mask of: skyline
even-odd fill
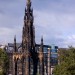
[[[44,38],[44,44],[48,44],[49,45],[54,44],[58,46],[59,47],[68,47],[66,46],[71,45],[75,46],[75,29],[74,31],[75,24],[74,26],[75,22],[75,8],[74,10],[75,6],[75,1],[73,0],[56,0],[58,1],[54,0],[43,0],[39,1],[39,0],[34,1],[36,0],[31,0],[32,2],[32,7],[34,11],[34,22],[36,39],[36,43],[40,43],[41,37],[42,35]],[[1,44],[12,42],[13,44],[14,40],[14,35],[18,36],[17,37],[17,42],[21,42],[22,32],[24,14],[25,12],[26,0],[14,0],[12,1],[8,0],[4,1],[6,0],[0,0],[0,42]]]

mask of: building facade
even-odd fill
[[[33,24],[34,20],[33,13],[33,9],[31,7],[31,1],[29,0],[27,0],[26,6],[25,10],[24,23],[22,34],[22,43],[18,44],[16,42],[16,35],[14,38],[14,44],[8,44],[7,51],[9,58],[9,66],[8,75],[51,75],[52,71],[52,70],[57,63],[58,65],[58,55],[57,51],[58,53],[58,48],[57,46],[53,46],[53,47],[48,45],[44,45],[43,42],[43,37],[41,38],[41,42],[40,44],[36,44],[35,41],[35,29]]]

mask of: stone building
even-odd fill
[[[26,6],[25,10],[24,23],[22,34],[22,43],[18,44],[20,43],[16,43],[16,35],[14,38],[14,44],[9,43],[6,52],[7,50],[7,52],[9,56],[9,66],[8,75],[51,75],[52,68],[57,64],[58,64],[58,58],[57,60],[58,55],[57,51],[58,49],[57,45],[56,47],[55,45],[53,49],[52,47],[48,45],[44,45],[43,42],[43,37],[41,38],[41,42],[40,44],[36,44],[35,41],[35,28],[33,24],[34,22],[33,9],[31,7],[31,1],[29,0],[27,0]]]

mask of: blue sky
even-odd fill
[[[36,43],[40,43],[41,36],[45,37],[44,38],[44,44],[48,44],[49,45],[54,44],[59,46],[60,47],[67,47],[71,45],[75,46],[75,0],[32,0],[32,6],[34,10],[34,24],[36,32],[35,31],[36,39]],[[15,35],[17,36],[17,42],[21,42],[22,31],[23,23],[24,25],[23,21],[25,9],[26,4],[26,0],[0,0],[0,42],[1,44],[5,44],[9,42],[11,42],[13,43],[14,34]]]

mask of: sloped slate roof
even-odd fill
[[[14,44],[12,43],[8,43],[8,47],[14,47]],[[16,43],[17,47],[20,47],[21,45],[21,43]]]

